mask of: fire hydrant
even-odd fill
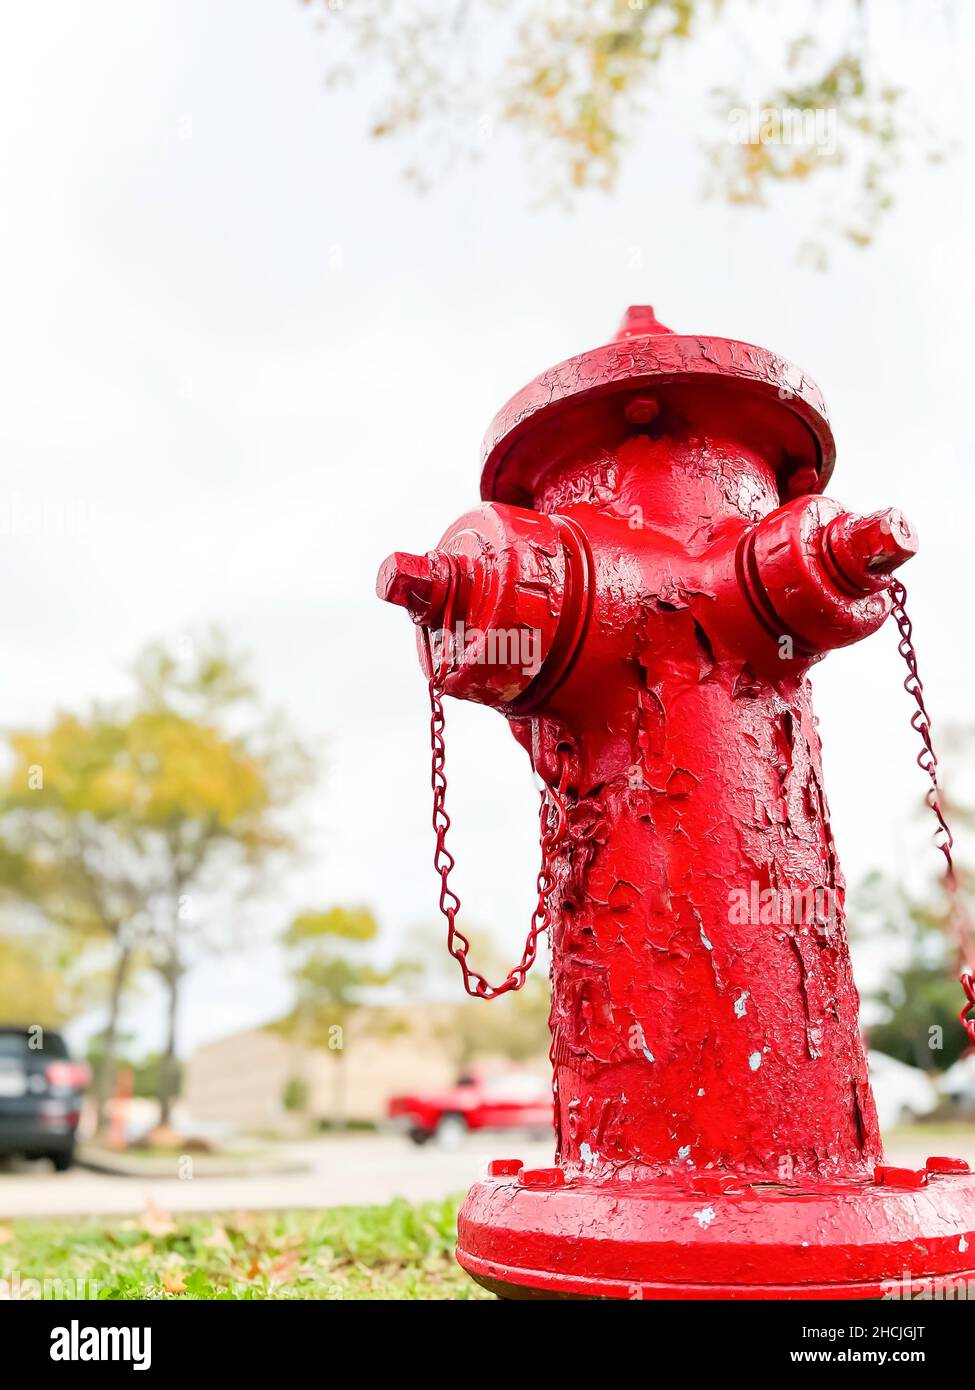
[[[884,1296],[917,1280],[975,1278],[975,1178],[962,1160],[933,1157],[922,1170],[885,1166],[861,1034],[844,921],[844,886],[828,819],[808,671],[827,651],[866,638],[889,616],[891,574],[917,549],[913,526],[895,509],[857,517],[821,495],[833,467],[834,444],[820,392],[805,374],[767,350],[729,340],[672,334],[647,307],[632,307],[613,342],[549,369],[501,410],[486,436],[480,507],[459,519],[427,555],[393,554],[380,569],[379,595],[408,609],[417,624],[421,661],[434,691],[491,705],[505,715],[549,793],[538,918],[550,933],[556,1151],[553,1167],[532,1169],[502,1158],[470,1192],[459,1215],[458,1260],[483,1285],[510,1296],[854,1298]],[[472,994],[494,994],[453,943]]]

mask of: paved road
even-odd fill
[[[306,1171],[268,1176],[135,1178],[106,1175],[78,1169],[63,1175],[54,1174],[45,1163],[21,1164],[0,1170],[0,1218],[89,1214],[129,1214],[141,1211],[149,1200],[166,1211],[261,1209],[383,1203],[398,1195],[413,1200],[436,1198],[464,1190],[480,1173],[490,1157],[519,1157],[532,1166],[551,1163],[551,1144],[501,1136],[470,1140],[461,1150],[446,1153],[431,1147],[418,1148],[394,1136],[349,1136],[287,1144],[286,1159],[306,1163]],[[966,1157],[975,1167],[975,1133],[948,1136],[916,1130],[888,1144],[888,1163],[919,1166],[929,1153]]]
[[[481,1173],[490,1157],[517,1157],[534,1166],[552,1163],[552,1143],[497,1135],[470,1141],[456,1152],[443,1152],[431,1146],[420,1148],[397,1136],[348,1136],[287,1144],[284,1157],[307,1164],[306,1172],[234,1177],[177,1177],[162,1178],[120,1177],[76,1168],[66,1174],[54,1174],[46,1162],[18,1163],[0,1169],[0,1218],[85,1214],[127,1214],[141,1211],[149,1200],[168,1212],[183,1211],[323,1207],[387,1202],[398,1195],[416,1201],[463,1191]]]

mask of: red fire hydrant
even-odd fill
[[[614,342],[548,370],[504,407],[486,436],[481,506],[456,522],[427,556],[391,555],[380,572],[379,594],[411,611],[434,698],[435,783],[440,692],[500,709],[548,789],[536,930],[550,928],[556,1164],[533,1171],[503,1159],[470,1191],[459,1218],[458,1260],[479,1282],[509,1296],[555,1294],[625,1297],[871,1297],[897,1291],[906,1280],[975,1277],[975,1180],[962,1160],[932,1158],[922,1171],[884,1167],[844,926],[843,884],[828,819],[808,669],[828,651],[872,634],[890,613],[890,574],[916,551],[914,528],[895,510],[858,518],[820,495],[833,467],[834,444],[819,391],[804,374],[767,350],[728,340],[674,335],[644,306],[630,309]],[[441,863],[452,948],[473,994],[497,992],[468,966]]]

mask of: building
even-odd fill
[[[234,1034],[200,1046],[186,1062],[183,1099],[194,1121],[224,1124],[243,1131],[289,1132],[304,1126],[307,1120],[343,1119],[347,1122],[375,1121],[384,1118],[388,1096],[401,1091],[440,1087],[453,1081],[457,1067],[443,1038],[453,1010],[449,1005],[432,1005],[419,1009],[369,1007],[357,1011],[339,1050],[304,1047],[271,1025]],[[303,1111],[287,1108],[285,1095],[298,1081],[307,1098]]]

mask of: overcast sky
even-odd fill
[[[796,250],[839,189],[786,190],[761,214],[700,200],[702,142],[715,131],[701,94],[728,77],[729,52],[717,41],[689,55],[632,151],[617,191],[582,198],[572,211],[534,207],[538,176],[508,139],[486,141],[482,160],[421,198],[400,178],[401,151],[368,139],[369,84],[339,98],[324,89],[328,42],[309,9],[288,0],[89,0],[85,3],[6,6],[0,35],[2,352],[0,575],[6,597],[0,723],[30,723],[124,689],[124,668],[142,642],[218,621],[251,653],[263,690],[326,755],[327,773],[309,807],[314,855],[260,911],[273,924],[301,905],[369,901],[391,939],[434,914],[425,693],[406,616],[374,599],[375,569],[390,549],[426,550],[478,496],[479,439],[498,406],[542,368],[610,337],[627,303],[650,302],[670,327],[760,342],[800,363],[824,389],[839,449],[831,494],[855,510],[898,504],[919,524],[922,548],[907,577],[925,682],[938,721],[972,716],[971,153],[964,35],[925,6],[883,6],[907,27],[873,36],[891,71],[921,74],[921,107],[955,146],[943,167],[911,166],[897,184],[897,207],[868,252],[840,246],[823,274],[797,264]],[[892,628],[824,662],[814,679],[835,833],[848,880],[902,860],[920,779]],[[536,800],[526,758],[495,713],[449,702],[448,750],[458,887],[469,915],[516,955],[528,923],[537,856]],[[186,997],[188,1043],[272,1016],[288,999],[277,957],[266,952],[200,966]],[[758,41],[730,56],[740,78],[762,63]],[[144,1039],[155,1036],[155,1001],[145,996],[138,1025]],[[964,5],[953,24],[972,27]]]

